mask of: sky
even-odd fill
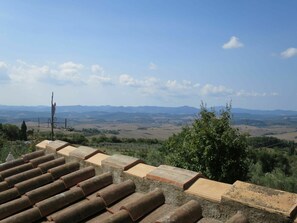
[[[194,1],[172,0],[92,0],[79,1],[77,0],[45,1],[33,0],[1,0],[0,5],[0,105],[50,105],[51,92],[54,92],[57,105],[105,105],[138,106],[142,105],[165,106],[190,106],[199,107],[202,101],[209,106],[219,106],[231,102],[233,107],[268,110],[277,109],[297,110],[297,1],[293,0],[244,0],[198,0]]]

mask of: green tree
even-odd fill
[[[27,127],[25,121],[23,121],[21,126],[20,135],[20,139],[26,141],[27,141]]]
[[[236,180],[246,180],[248,171],[246,136],[240,133],[239,130],[231,127],[231,105],[226,105],[226,108],[221,110],[218,115],[214,110],[208,110],[204,104],[202,103],[200,111],[192,126],[184,128],[181,133],[174,135],[167,140],[162,148],[162,151],[165,155],[165,160],[168,164],[196,171],[200,171],[211,179],[225,182],[232,183]]]
[[[19,140],[20,136],[20,129],[15,125],[9,124],[5,124],[3,125],[2,126],[2,130],[4,138],[6,138],[7,140],[16,141],[14,140]]]

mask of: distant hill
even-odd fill
[[[107,105],[103,106],[87,106],[76,105],[72,106],[57,106],[57,113],[69,113],[73,112],[77,113],[92,112],[120,113],[142,113],[147,114],[145,113],[152,114],[179,114],[190,115],[197,114],[200,110],[197,108],[188,106],[174,107],[149,106],[111,106]],[[260,115],[271,116],[293,116],[297,115],[297,111],[285,110],[258,110],[238,108],[232,108],[232,113],[235,114]],[[0,105],[0,112],[7,111],[12,111],[35,112],[43,112],[50,113],[50,106],[14,106]],[[219,110],[225,107],[221,106],[218,106],[214,109]]]
[[[57,106],[56,117],[60,123],[67,118],[69,121],[77,123],[94,123],[111,122],[156,124],[167,123],[172,123],[182,125],[185,123],[190,123],[199,111],[198,108],[186,106],[178,107],[141,106],[82,106],[78,105],[76,106]],[[233,120],[233,124],[241,124],[262,127],[272,125],[276,125],[297,126],[297,111],[279,110],[256,110],[237,108],[232,108]],[[27,121],[47,123],[50,116],[50,106],[12,106],[0,105],[0,123],[19,123],[23,120]],[[217,112],[225,107],[219,106],[214,108]]]

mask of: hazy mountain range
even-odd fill
[[[69,122],[82,124],[91,123],[115,122],[126,123],[130,123],[161,124],[172,123],[181,125],[185,123],[191,123],[195,116],[199,112],[198,108],[186,106],[178,107],[139,106],[81,106],[57,106],[56,117],[59,122],[63,122],[66,118]],[[256,126],[260,127],[272,125],[276,125],[297,126],[297,111],[281,110],[257,110],[237,108],[232,108],[233,122],[235,124],[240,124]],[[50,106],[12,106],[0,105],[0,123],[20,123],[22,120],[34,122],[38,122],[47,123],[50,116]],[[217,112],[225,107],[219,106],[214,108]]]
[[[73,112],[77,113],[92,112],[120,113],[138,113],[161,114],[177,114],[190,115],[197,114],[200,110],[197,108],[188,106],[174,107],[147,106],[111,106],[107,105],[103,106],[87,106],[76,105],[72,106],[57,106],[57,113],[69,113]],[[236,108],[232,108],[232,113],[235,114],[266,115],[273,116],[289,116],[293,115],[293,116],[297,115],[297,111],[287,110],[260,110],[250,109]],[[35,112],[50,112],[50,106],[14,106],[0,105],[0,111],[12,111]],[[217,112],[225,107],[220,106],[216,106],[218,107],[214,107]]]

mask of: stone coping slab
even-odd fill
[[[175,167],[165,165],[161,165],[149,173],[145,176],[149,179],[160,181],[162,182],[171,184],[185,190],[186,189],[197,179],[204,176],[200,173]]]
[[[118,168],[124,171],[127,170],[132,167],[139,163],[142,163],[143,161],[137,158],[132,157],[124,155],[116,154],[109,157],[106,159],[102,160],[102,165],[110,166],[116,168]]]
[[[64,141],[58,140],[53,141],[49,142],[46,146],[47,149],[50,149],[54,151],[57,151],[69,145],[69,143]]]
[[[71,152],[76,149],[78,148],[70,145],[67,146],[59,150],[57,153],[65,156],[69,156],[70,152]]]
[[[146,164],[140,163],[131,168],[126,171],[125,172],[131,175],[132,175],[142,178],[146,177],[146,175],[158,167],[148,165]]]
[[[86,162],[99,166],[101,166],[101,162],[109,157],[111,156],[106,154],[100,153],[98,153],[96,154],[88,159],[87,158]]]
[[[69,153],[69,156],[71,156],[81,159],[85,160],[91,157],[100,152],[101,152],[100,150],[85,146],[79,146],[79,147]]]
[[[188,193],[195,195],[214,202],[221,202],[221,196],[227,192],[232,186],[231,184],[228,184],[220,182],[202,178],[200,178],[190,186],[185,192]]]
[[[297,211],[297,194],[287,192],[269,188],[247,183],[240,181],[236,181],[233,185],[222,197],[222,202],[227,201],[233,201],[241,203],[248,206],[267,211],[272,213],[276,213],[284,215],[288,217],[294,217]]]
[[[46,149],[46,145],[47,145],[52,141],[48,140],[44,140],[42,141],[36,145],[36,148],[41,149]]]

